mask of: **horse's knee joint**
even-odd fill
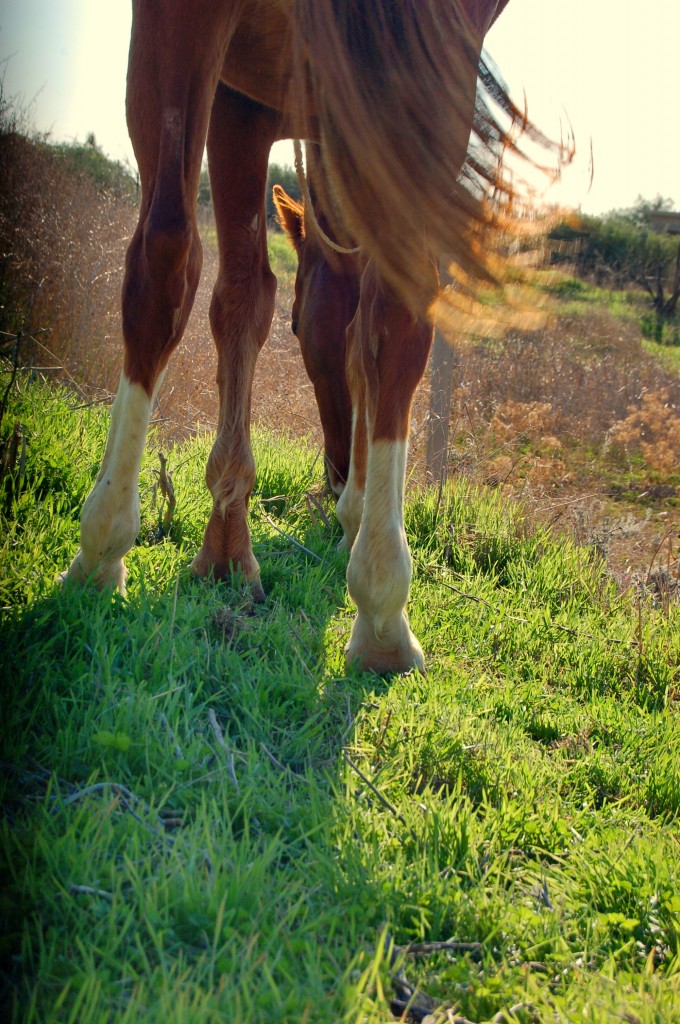
[[[159,217],[152,209],[144,228],[144,256],[150,275],[165,286],[167,300],[173,309],[179,308],[184,300],[192,252],[193,233],[188,218],[175,218],[171,220],[166,217]]]

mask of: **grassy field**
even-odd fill
[[[194,580],[185,569],[199,542],[209,500],[202,480],[209,439],[203,435],[167,453],[178,500],[170,534],[162,536],[153,439],[142,474],[142,530],[131,556],[128,598],[58,589],[53,581],[75,552],[80,505],[93,480],[106,431],[106,416],[71,395],[18,376],[2,432],[21,422],[23,439],[2,488],[0,635],[3,692],[2,857],[3,983],[7,1015],[16,1022],[368,1022],[397,1019],[490,1022],[668,1022],[680,1019],[680,727],[678,723],[680,609],[668,599],[618,593],[593,553],[525,522],[518,507],[461,482],[441,495],[412,493],[406,522],[415,561],[410,616],[427,656],[429,675],[387,679],[345,671],[342,654],[351,619],[333,510],[322,516],[307,492],[318,492],[323,471],[316,452],[302,442],[260,433],[254,438],[259,474],[251,521],[268,602],[253,607],[246,587]]]

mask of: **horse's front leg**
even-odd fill
[[[218,355],[219,419],[217,435],[207,466],[206,481],[213,498],[213,507],[200,549],[191,566],[197,574],[224,577],[239,569],[251,583],[254,597],[260,601],[264,596],[260,581],[259,565],[253,553],[247,517],[249,499],[256,478],[250,440],[251,392],[257,356],[268,334],[274,311],[276,280],[269,267],[266,231],[265,192],[270,146],[277,136],[280,118],[275,112],[221,85],[215,96],[208,137],[208,155],[220,257],[219,274],[212,297],[210,319]]]
[[[128,125],[139,167],[142,193],[139,223],[128,250],[122,299],[124,362],[102,466],[93,489],[82,508],[80,548],[65,577],[68,582],[92,582],[100,586],[112,585],[124,590],[126,572],[122,559],[133,544],[139,528],[138,478],[152,404],[171,353],[181,339],[193,302],[201,271],[202,251],[196,224],[196,199],[203,151],[212,102],[224,53],[234,29],[234,13],[202,5],[198,12],[188,0],[177,0],[172,12],[158,13],[139,0],[134,5],[127,97]]]
[[[359,309],[349,329],[350,359],[350,386],[353,396],[363,394],[365,412],[365,436],[361,420],[361,409],[355,411],[353,458],[362,454],[356,443],[365,437],[365,475],[360,464],[350,470],[349,488],[356,472],[358,494],[363,482],[363,507],[347,570],[348,590],[358,610],[346,652],[347,662],[380,673],[425,669],[421,647],[411,630],[405,610],[411,578],[412,564],[404,527],[403,503],[411,408],[414,392],[424,372],[432,341],[432,327],[423,319],[415,318],[380,281],[370,263],[363,276]],[[363,387],[351,384],[352,364],[356,375],[360,364],[363,375]]]

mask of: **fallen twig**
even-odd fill
[[[311,518],[314,519],[314,509],[325,526],[329,530],[332,528],[331,523],[319,499],[311,491],[306,491],[305,494],[306,499]]]
[[[482,604],[490,610],[495,612],[499,611],[489,602],[485,599],[461,590],[437,576],[437,582],[467,600]],[[550,628],[564,632],[576,638],[583,638],[593,640],[599,639],[592,634],[579,631],[555,622],[550,621]],[[611,637],[603,637],[604,643],[636,645],[637,640],[623,640]],[[530,624],[530,620],[521,616],[503,614],[504,619],[524,624]],[[441,569],[444,567],[428,565],[427,570]]]
[[[479,942],[464,942],[453,940],[440,941],[415,943],[394,947],[395,954],[401,954],[417,956],[428,955],[435,952],[446,951],[470,954],[472,960],[482,960],[483,944]]]
[[[260,742],[260,747],[271,762],[278,770],[289,773],[294,777],[302,781],[306,781],[305,777],[296,772],[288,766],[280,762],[267,748],[263,741]]]
[[[346,762],[368,787],[378,800],[409,832],[414,839],[417,838],[413,829],[409,826],[404,817],[377,788],[374,784],[361,770],[352,760],[343,748],[342,753]]]
[[[235,770],[235,764],[233,752],[229,748],[226,743],[222,729],[217,719],[214,709],[210,708],[208,712],[208,718],[216,738],[217,743],[227,753],[227,763],[230,777],[236,790],[239,791],[239,785]]]
[[[289,542],[315,560],[321,563],[323,560],[319,555],[312,551],[277,525],[271,517],[262,509],[261,513],[264,520],[274,529]]]
[[[167,504],[165,510],[162,521],[159,527],[159,533],[163,536],[167,536],[171,528],[176,506],[176,499],[171,475],[167,470],[167,460],[163,453],[159,451],[160,470],[158,476],[160,491]]]
[[[515,1016],[521,1012],[526,1011],[530,1012],[536,1009],[534,1004],[526,1002],[520,1002],[507,1009],[503,1009],[497,1012],[492,1019],[492,1024],[509,1024],[511,1017]]]
[[[176,758],[180,759],[183,757],[181,749],[178,744],[174,733],[164,713],[160,712],[160,720],[166,729],[174,746],[174,750]]]
[[[142,800],[121,784],[113,782],[101,782],[76,790],[66,798],[61,801],[61,806],[56,806],[54,810],[61,810],[74,803],[95,794],[111,791],[119,798],[123,809],[127,810],[135,819],[149,831],[172,845],[173,839],[163,831],[144,819],[135,809],[133,804],[142,805],[148,815],[152,814],[151,808]]]
[[[17,375],[19,363],[19,355],[22,339],[22,333],[18,332],[13,339],[13,345],[12,368],[9,381],[0,401],[0,425],[3,420],[8,398],[15,381]]]

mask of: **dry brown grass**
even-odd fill
[[[23,355],[37,365],[61,366],[74,377],[96,387],[111,390],[117,382],[119,361],[117,352],[120,333],[118,310],[121,275],[126,245],[136,218],[132,203],[99,191],[89,179],[72,175],[46,144],[32,142],[12,131],[0,137],[0,176],[4,184],[0,194],[0,294],[2,298],[2,329],[11,333],[21,331],[25,338]]]
[[[610,440],[615,445],[619,445],[628,451],[632,448],[641,452],[647,465],[665,474],[671,474],[677,471],[680,458],[680,410],[676,401],[672,401],[668,389],[643,394],[640,403],[636,406],[631,406],[627,416],[615,424],[610,432]]]
[[[639,328],[634,320],[623,320],[603,310],[575,318],[556,317],[541,333],[509,336],[497,343],[462,344],[451,414],[452,445],[449,457],[450,474],[502,489],[510,497],[521,499],[529,516],[565,529],[604,558],[622,586],[652,577],[661,561],[674,576],[679,574],[680,520],[677,509],[680,478],[680,380],[642,349]],[[418,406],[421,419],[427,416],[426,396],[420,397]],[[424,458],[416,444],[415,457]]]

